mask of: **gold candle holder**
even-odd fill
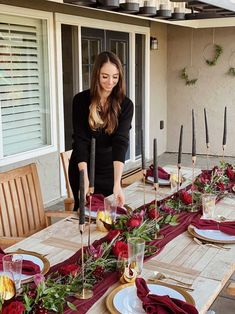
[[[154,183],[153,185],[154,187],[155,201],[155,210],[157,210],[157,193],[159,188],[159,184],[158,183]]]
[[[226,145],[222,145],[222,162],[224,162],[225,151]]]
[[[146,201],[146,173],[147,173],[146,169],[144,169],[142,170],[143,174],[143,191],[144,203],[143,201],[144,205],[144,209],[145,209]]]
[[[92,297],[93,295],[93,291],[89,289],[84,288],[85,276],[84,272],[85,268],[84,257],[83,237],[83,236],[85,229],[85,224],[81,224],[83,225],[79,225],[81,237],[81,256],[82,262],[81,260],[82,268],[82,291],[80,293],[76,293],[75,296],[76,298],[81,299],[88,299]]]
[[[210,167],[209,162],[209,144],[208,142],[207,147],[206,157],[207,159],[207,172],[209,169],[209,165]]]
[[[181,182],[181,177],[180,172],[181,168],[181,164],[178,164],[177,167],[177,192],[178,194]]]
[[[193,189],[194,185],[195,175],[195,170],[196,156],[192,156],[192,211],[195,211],[196,210],[195,206],[197,205],[194,205],[194,187]]]
[[[91,230],[91,212],[92,196],[94,193],[94,189],[95,188],[91,187],[89,189],[89,211],[88,226],[88,247],[90,247],[90,246],[91,242],[90,244]]]

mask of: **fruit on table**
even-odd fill
[[[16,292],[15,289],[15,285],[13,280],[9,277],[5,275],[1,275],[0,278],[0,299],[7,300],[8,300],[14,297]]]
[[[109,214],[110,213],[108,213],[104,211],[99,210],[97,213],[96,224],[98,230],[101,231],[106,232],[108,231],[103,222],[105,222],[105,223],[110,225],[112,224],[112,220]]]

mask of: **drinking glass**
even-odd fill
[[[104,201],[104,208],[106,215],[110,217],[113,223],[116,221],[116,214],[117,208],[116,201],[115,199],[111,200],[107,198],[105,198]]]
[[[22,266],[23,259],[22,255],[18,254],[7,254],[2,258],[3,264],[3,269],[4,273],[8,274],[12,274],[14,280],[16,291],[18,291],[19,290],[21,286],[21,282]]]
[[[202,195],[202,204],[203,214],[202,218],[205,219],[212,219],[214,218],[215,206],[216,195],[214,194],[206,193]]]
[[[131,268],[136,270],[137,274],[140,275],[142,271],[143,267],[144,254],[145,250],[145,241],[142,239],[138,237],[132,237],[127,240],[128,245],[128,251],[129,263]]]
[[[182,174],[180,171],[178,176],[178,171],[173,171],[170,173],[170,177],[171,191],[172,191],[177,188],[177,185],[179,181],[179,186],[181,185],[182,181]]]

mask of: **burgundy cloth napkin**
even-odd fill
[[[235,221],[229,221],[219,222],[212,220],[204,219],[200,219],[199,217],[195,217],[197,218],[193,219],[192,223],[196,228],[201,229],[215,230],[219,230],[227,234],[235,236]]]
[[[143,302],[143,308],[147,314],[197,314],[198,312],[196,308],[192,305],[184,301],[178,299],[172,298],[171,298],[167,295],[162,296],[153,294],[151,294],[145,281],[143,278],[137,278],[136,280],[137,294],[138,298]]]
[[[160,179],[169,180],[170,178],[170,174],[163,169],[163,168],[158,166],[158,176]],[[151,165],[150,166],[148,170],[147,168],[147,171],[146,176],[149,177],[153,177],[153,166],[154,168],[153,164]]]
[[[38,273],[40,273],[40,269],[39,265],[36,264],[31,261],[27,260],[23,260],[22,267],[22,274],[27,275],[33,276],[34,275]],[[0,248],[0,271],[4,270],[3,269],[3,266],[2,259],[5,254]]]
[[[100,194],[94,194],[93,196],[92,194],[91,207],[91,211],[98,211],[100,209],[104,209],[104,195]],[[117,214],[125,214],[127,213],[125,209],[126,208],[118,207],[117,208]],[[87,206],[89,206],[89,197],[87,200]]]

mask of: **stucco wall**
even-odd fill
[[[207,113],[208,119],[211,150],[211,154],[222,155],[223,117],[224,107],[227,106],[228,116],[228,137],[227,142],[226,155],[235,155],[235,144],[234,146],[235,128],[233,127],[235,120],[235,77],[228,76],[229,61],[231,54],[235,49],[235,27],[221,28],[216,28],[214,35],[215,43],[221,45],[224,51],[215,66],[209,66],[205,63],[204,56],[204,49],[207,44],[212,42],[213,34],[213,29],[197,29],[193,31],[193,66],[195,66],[198,72],[198,82],[192,86],[186,86],[184,81],[179,78],[179,72],[186,66],[190,66],[190,61],[191,57],[190,48],[192,30],[188,28],[168,26],[168,44],[167,67],[167,80],[168,84],[167,95],[168,100],[167,105],[168,128],[167,131],[167,151],[173,152],[178,150],[178,140],[181,123],[184,127],[183,152],[187,152],[191,153],[191,111],[194,107],[196,121],[197,153],[206,153],[204,124],[203,107],[207,108]]]
[[[159,49],[157,50],[150,50],[150,127],[150,156],[152,156],[152,146],[153,138],[157,137],[158,141],[158,154],[161,154],[166,151],[166,146],[167,126],[168,128],[167,119],[167,25],[158,23],[152,23],[151,26],[150,35],[158,39]],[[164,129],[160,130],[160,120],[164,120]]]

